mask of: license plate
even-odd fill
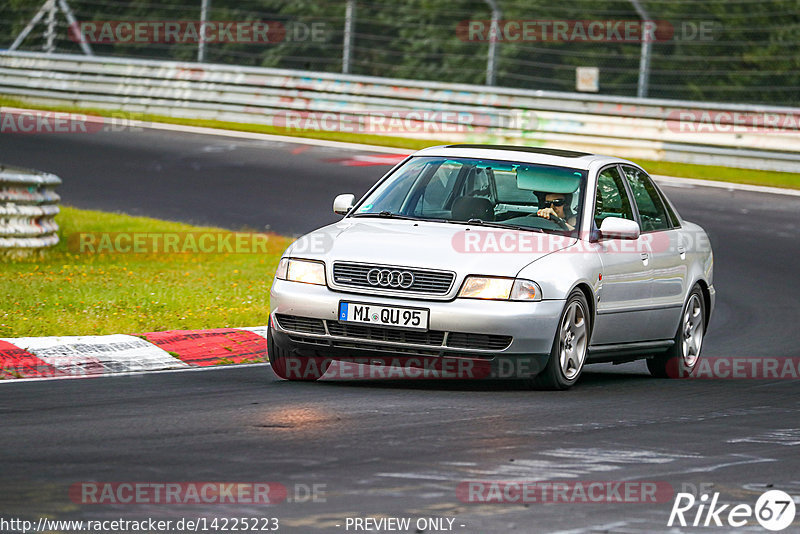
[[[399,307],[347,302],[339,302],[339,321],[350,322],[424,330],[428,329],[429,310],[425,309]]]

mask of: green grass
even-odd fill
[[[346,132],[311,130],[299,131],[295,129],[285,128],[262,124],[255,124],[175,117],[142,113],[130,113],[104,109],[62,105],[46,105],[31,101],[7,98],[0,95],[0,106],[4,106],[74,113],[78,114],[117,117],[124,123],[122,119],[137,120],[145,122],[154,122],[249,132],[305,138],[328,140],[400,148],[407,148],[411,151],[420,149],[442,143],[436,141]]]
[[[148,114],[126,114],[125,117],[148,122],[156,122],[241,131],[346,142],[416,150],[438,144],[448,143],[446,141],[426,140],[387,136],[344,132],[309,130],[303,131],[265,125],[172,117]],[[679,177],[713,180],[727,182],[800,189],[800,174],[742,169],[728,167],[700,165],[635,159],[650,173]],[[0,106],[25,107],[38,109],[110,116],[121,116],[119,111],[60,105],[56,106],[44,105],[31,101],[7,98],[0,96]]]
[[[800,174],[780,172],[748,170],[729,167],[709,166],[659,161],[634,160],[651,174],[700,179],[765,186],[800,189]]]
[[[223,230],[139,217],[63,207],[56,219],[60,227],[61,243],[45,252],[18,258],[2,257],[0,262],[0,337],[113,334],[171,330],[265,325],[269,315],[269,290],[280,255],[290,242],[289,238],[273,235],[268,236],[265,253],[176,253],[170,254],[80,253],[66,243],[79,232],[228,232]]]

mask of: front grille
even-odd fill
[[[323,338],[317,338],[313,337],[301,336],[289,334],[288,336],[291,341],[297,343],[302,343],[318,345],[327,347],[331,344]]]
[[[407,330],[349,323],[279,314],[275,316],[279,326],[284,330],[298,333],[322,335],[326,334],[325,322],[327,325],[327,331],[330,335],[349,339],[354,341],[335,340],[331,341],[309,338],[290,336],[293,341],[312,343],[353,348],[366,348],[374,345],[359,343],[364,342],[380,343],[385,342],[404,344],[424,345],[433,348],[446,348],[501,351],[509,347],[513,339],[509,336],[458,332],[449,332],[445,343],[445,332],[434,330],[425,331]],[[388,350],[404,353],[403,347],[396,347]],[[420,349],[413,349],[415,354],[420,354]],[[438,351],[432,351],[431,355],[437,355]]]
[[[377,289],[436,295],[443,295],[449,292],[456,275],[451,272],[435,271],[423,269],[365,264],[335,262],[333,268],[333,277],[336,284],[343,286]],[[384,287],[371,285],[367,280],[367,273],[374,268],[404,271],[410,271],[415,279],[409,288],[394,287]]]
[[[317,334],[325,334],[324,320],[311,318],[279,314],[275,316],[281,328],[288,331],[292,331],[304,333]]]
[[[331,335],[345,337],[356,338],[364,340],[427,345],[441,346],[444,339],[444,331],[420,331],[402,330],[380,327],[355,325],[331,321],[328,321],[328,328]]]
[[[511,344],[512,336],[493,335],[470,333],[451,332],[448,336],[447,341],[447,346],[451,347],[481,350],[503,350]]]

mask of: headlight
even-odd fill
[[[315,261],[282,258],[279,263],[275,276],[276,278],[284,280],[320,285],[326,285],[325,274],[325,268],[323,263]]]
[[[510,278],[482,277],[474,276],[469,276],[465,281],[459,294],[461,298],[489,299],[496,300],[507,300],[510,295],[514,280]]]
[[[541,290],[536,283],[528,280],[507,278],[470,276],[465,281],[459,294],[458,298],[466,298],[496,300],[533,301],[541,301]]]

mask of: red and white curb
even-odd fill
[[[262,362],[267,361],[266,327],[228,328],[204,330],[179,330],[146,333],[138,335],[121,335],[6,338],[0,338],[0,379],[24,378],[81,377],[94,377],[110,374],[177,369],[239,363]]]

